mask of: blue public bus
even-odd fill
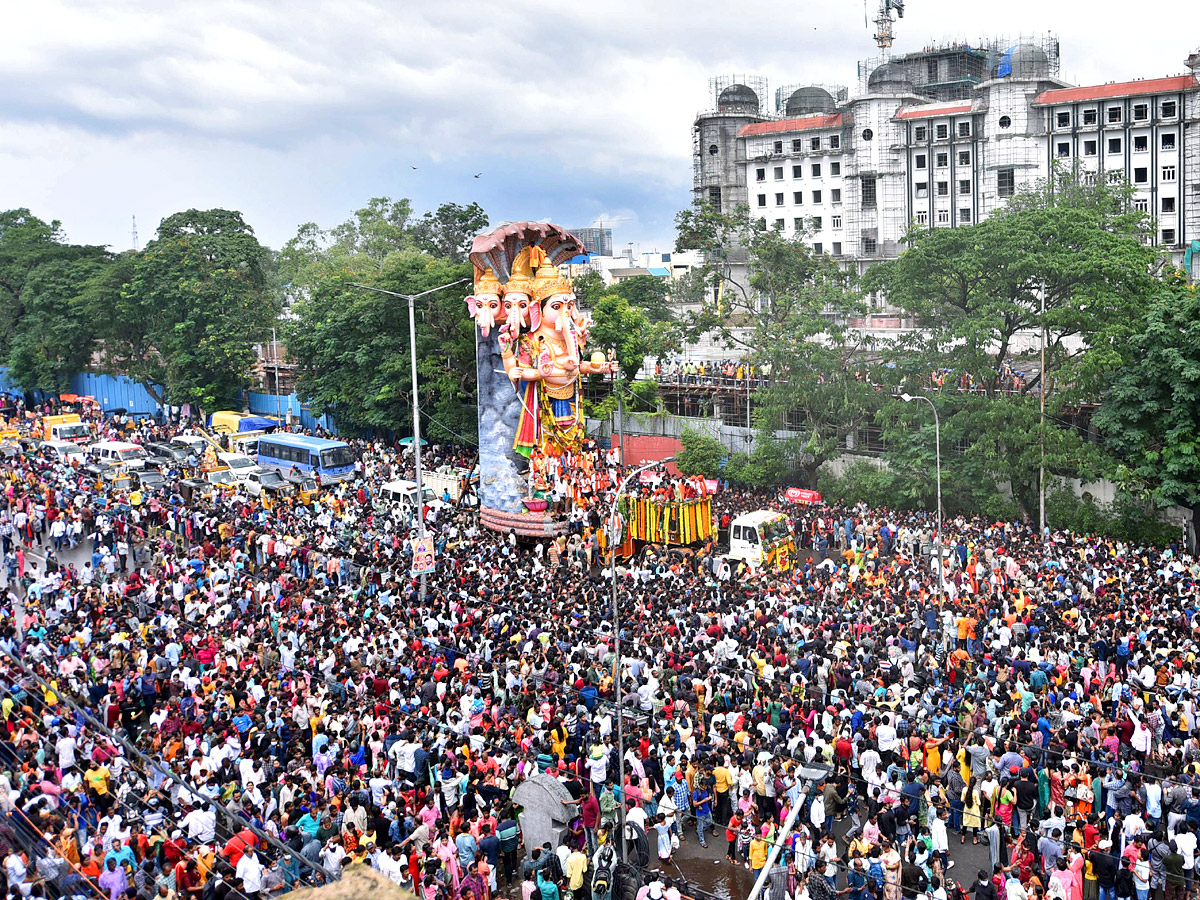
[[[283,433],[275,433],[259,438],[257,462],[259,466],[276,470],[286,477],[295,471],[311,476],[319,475],[321,482],[326,484],[352,478],[354,473],[355,456],[346,442],[319,438],[306,435]]]

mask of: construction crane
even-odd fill
[[[903,18],[905,9],[905,0],[879,0],[879,9],[874,20],[875,27],[874,40],[880,49],[886,51],[892,47],[894,40],[894,23],[896,19]]]

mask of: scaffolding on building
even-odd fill
[[[776,89],[774,95],[774,115],[781,118],[791,118],[815,113],[832,112],[847,103],[849,96],[849,88],[839,85],[812,83],[798,83],[783,86]]]
[[[971,42],[957,41],[928,45],[920,50],[901,55],[878,56],[860,61],[857,68],[859,96],[869,93],[871,75],[881,67],[887,64],[903,75],[917,93],[938,101],[969,100],[979,84],[999,77],[1059,79],[1061,63],[1058,38],[1051,33],[1033,36],[995,37]]]
[[[710,80],[710,96],[713,106],[708,110],[704,110],[701,114],[710,112],[747,114],[765,117],[769,115],[768,102],[768,82],[764,76],[744,74],[714,76]]]

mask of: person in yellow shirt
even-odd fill
[[[713,768],[713,789],[715,798],[714,821],[723,824],[728,822],[732,813],[732,805],[730,792],[733,784],[732,774],[723,762]]]
[[[757,831],[749,846],[748,854],[753,880],[756,881],[765,865],[769,851],[768,844]]]
[[[105,766],[99,765],[94,759],[89,761],[87,769],[84,774],[84,779],[96,803],[97,807],[104,811],[108,810],[112,802],[109,790],[110,770]]]

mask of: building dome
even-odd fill
[[[1045,51],[1034,44],[1022,43],[1010,48],[1002,54],[996,72],[997,77],[1032,78],[1048,77],[1050,73],[1050,61]]]
[[[756,114],[759,110],[759,98],[754,90],[742,84],[733,84],[721,91],[717,100],[718,111],[729,112],[738,112]]]
[[[794,117],[822,113],[830,113],[836,110],[836,104],[832,95],[822,88],[814,86],[807,86],[799,88],[791,93],[786,101],[784,112],[785,116]]]
[[[912,93],[912,86],[903,69],[893,63],[885,63],[874,70],[868,80],[868,93]]]

